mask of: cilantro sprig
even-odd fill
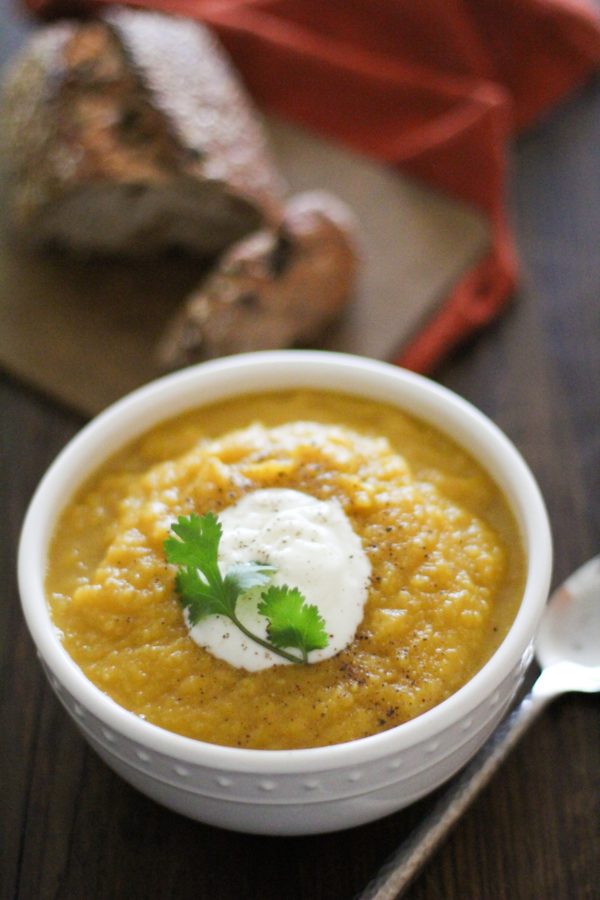
[[[261,601],[258,606],[258,612],[268,618],[267,633],[272,643],[277,647],[296,647],[302,652],[302,662],[308,662],[308,654],[311,650],[324,648],[328,642],[324,621],[320,614],[317,606],[307,604],[304,597],[297,588],[281,587],[271,585],[261,596]]]
[[[234,565],[222,576],[218,564],[218,551],[223,528],[213,512],[200,516],[193,512],[189,517],[182,516],[170,527],[174,535],[164,541],[164,550],[167,561],[177,567],[176,588],[181,605],[187,612],[191,626],[211,615],[221,615],[231,620],[246,637],[274,653],[294,663],[307,663],[309,651],[324,648],[328,642],[324,620],[315,605],[309,605],[298,588],[270,585],[262,594],[256,610],[267,618],[267,641],[249,630],[237,616],[236,608],[239,598],[250,590],[268,585],[276,571],[275,567],[266,563],[251,562]],[[290,648],[300,651],[300,655],[290,652]]]

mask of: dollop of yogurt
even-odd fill
[[[219,549],[219,565],[223,576],[233,564],[252,561],[267,562],[277,568],[271,584],[299,588],[308,604],[316,605],[326,624],[328,645],[309,654],[309,662],[314,663],[335,655],[352,641],[363,616],[372,567],[359,539],[337,499],[322,501],[300,491],[274,488],[255,491],[218,514],[223,531]],[[246,637],[231,621],[219,614],[204,619],[189,629],[193,640],[213,655],[239,668],[256,671],[276,665],[292,664]],[[256,611],[264,587],[251,590],[237,601],[236,613],[246,627],[262,638],[267,638],[267,619]]]

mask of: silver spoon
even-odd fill
[[[431,811],[400,848],[385,864],[357,900],[394,900],[400,896],[479,793],[487,784],[523,733],[551,700],[566,692],[600,692],[600,556],[596,556],[573,573],[551,596],[535,641],[535,654],[542,671],[529,693],[501,725],[473,759],[439,799]]]

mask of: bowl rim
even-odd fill
[[[18,583],[25,620],[43,663],[85,711],[93,714],[104,726],[157,753],[194,765],[253,774],[299,774],[353,766],[394,754],[436,737],[471,713],[518,667],[530,646],[548,595],[552,564],[551,532],[543,499],[531,471],[513,444],[489,418],[459,395],[425,377],[393,365],[350,354],[313,350],[282,350],[240,354],[192,366],[146,384],[112,404],[81,429],[59,453],[36,488],[25,517],[18,552]],[[149,722],[119,705],[89,680],[61,644],[58,629],[53,625],[44,592],[46,550],[58,515],[85,479],[107,458],[155,425],[185,411],[223,398],[290,388],[313,387],[388,402],[433,424],[460,444],[470,439],[467,449],[499,485],[518,520],[527,560],[527,576],[522,601],[512,626],[495,652],[476,674],[448,698],[416,718],[375,735],[323,747],[288,750],[260,750],[222,746],[175,734]],[[213,391],[210,397],[195,399],[200,390]],[[111,441],[110,453],[103,448]]]

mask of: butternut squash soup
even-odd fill
[[[318,747],[362,738],[406,722],[443,701],[472,677],[498,647],[517,613],[525,578],[524,556],[517,526],[502,492],[468,453],[434,428],[388,405],[339,394],[297,390],[246,396],[200,408],[154,428],[108,462],[69,503],[60,518],[51,546],[46,585],[51,614],[67,651],[95,685],[127,709],[161,727],[195,739],[228,746],[270,749]],[[192,525],[219,544],[218,569],[196,570],[177,549]],[[240,592],[235,621],[219,613],[205,596],[209,585],[229,583],[234,572]],[[285,616],[269,603],[285,594]],[[294,641],[289,616],[297,624]]]

